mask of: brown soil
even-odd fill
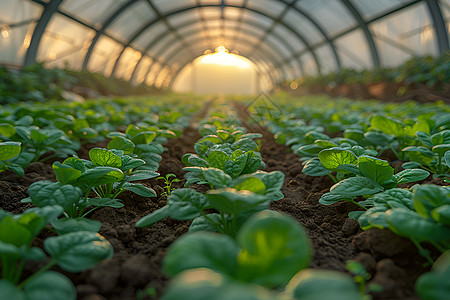
[[[310,177],[301,173],[301,164],[296,155],[291,152],[288,147],[276,144],[271,134],[261,127],[249,127],[249,132],[261,132],[264,136],[262,141],[261,154],[267,165],[266,171],[281,170],[286,176],[283,191],[285,198],[272,204],[271,209],[283,212],[296,218],[307,230],[315,253],[311,267],[316,268],[345,271],[345,263],[349,260],[358,260],[374,276],[371,282],[381,284],[385,291],[373,295],[375,299],[419,299],[414,293],[414,283],[417,277],[429,270],[421,266],[426,262],[409,240],[397,236],[386,230],[377,230],[361,231],[357,222],[347,217],[347,213],[358,208],[351,203],[343,202],[328,206],[320,205],[317,200],[334,183],[327,177]],[[114,258],[98,265],[94,269],[77,274],[65,274],[71,278],[77,287],[78,299],[87,300],[101,299],[116,300],[138,299],[138,294],[147,289],[154,289],[156,297],[145,296],[141,299],[158,299],[164,291],[169,279],[161,272],[162,260],[169,245],[188,230],[189,222],[166,219],[149,228],[135,228],[134,223],[142,217],[166,204],[166,197],[161,195],[163,191],[162,182],[155,179],[142,182],[154,188],[158,194],[158,198],[144,198],[128,192],[120,195],[125,205],[122,209],[101,208],[89,217],[103,222],[100,233],[110,241],[114,248],[115,254]],[[36,164],[27,168],[27,174],[22,180],[7,172],[0,174],[0,207],[6,210],[18,213],[31,205],[18,202],[27,196],[26,189],[32,182],[45,179],[55,180],[50,164]],[[181,157],[184,153],[193,152],[193,145],[200,137],[195,128],[189,126],[179,138],[168,141],[159,170],[160,174],[175,173],[179,179],[183,176]],[[203,186],[196,186],[199,191],[204,191]],[[181,187],[184,182],[179,182],[175,187]]]

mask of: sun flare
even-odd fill
[[[235,54],[229,53],[227,49],[223,46],[216,47],[216,52],[205,55],[197,59],[199,64],[211,64],[229,66],[235,66],[240,68],[247,69],[252,68],[251,63],[247,59]]]

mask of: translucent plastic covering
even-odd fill
[[[1,7],[0,14],[0,64],[27,65],[37,61],[52,66],[86,69],[138,83],[144,83],[161,87],[170,87],[177,76],[184,67],[208,50],[214,51],[220,45],[251,60],[255,64],[262,81],[272,85],[286,79],[297,78],[308,75],[323,74],[344,68],[365,69],[395,66],[416,55],[440,55],[449,50],[450,12],[450,0],[209,0],[0,0]]]

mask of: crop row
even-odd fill
[[[330,176],[335,183],[319,200],[321,204],[330,205],[340,201],[349,201],[355,204],[354,211],[349,213],[349,217],[356,219],[364,231],[373,228],[387,228],[398,235],[409,238],[419,249],[421,253],[431,265],[434,261],[429,251],[423,247],[423,243],[431,244],[439,253],[445,253],[439,261],[441,271],[426,275],[424,279],[419,280],[416,286],[418,294],[424,299],[444,299],[450,288],[442,284],[450,269],[450,187],[444,186],[450,177],[450,107],[440,103],[425,106],[412,103],[384,105],[377,103],[314,98],[310,103],[292,102],[261,103],[253,108],[254,117],[268,127],[279,142],[290,146],[293,152],[299,155],[303,165],[302,173],[312,176]],[[408,184],[426,179],[438,184]],[[437,293],[441,298],[432,298],[431,293]]]
[[[102,223],[88,218],[91,212],[102,207],[120,208],[124,205],[118,197],[123,192],[128,191],[144,197],[156,197],[155,191],[141,183],[136,182],[156,177],[164,142],[169,138],[178,136],[189,121],[188,104],[177,104],[180,111],[168,108],[168,101],[161,105],[138,99],[132,105],[120,100],[104,101],[79,104],[62,104],[28,108],[20,107],[6,107],[2,110],[0,126],[0,157],[3,170],[10,169],[20,176],[24,175],[27,165],[32,162],[72,155],[62,161],[56,160],[52,165],[57,182],[45,180],[35,182],[28,187],[29,198],[22,199],[36,206],[16,215],[0,209],[0,255],[2,270],[0,289],[7,299],[76,299],[75,288],[70,280],[62,274],[47,270],[55,265],[68,272],[79,272],[94,267],[98,262],[113,257],[113,248],[107,240],[98,234]],[[107,148],[94,147],[88,151],[89,160],[78,157],[77,152],[84,143],[96,143],[108,139]],[[24,279],[22,272],[26,261],[47,262],[37,271]],[[34,240],[45,228],[58,234],[44,239],[44,248],[47,254],[39,247],[32,246]],[[130,124],[123,129],[124,122]]]
[[[254,141],[262,136],[256,133],[247,133],[235,112],[228,107],[214,107],[200,124],[199,131],[203,137],[194,144],[195,153],[188,153],[183,156],[187,181],[186,185],[204,184],[210,187],[204,195],[190,188],[177,189],[168,197],[166,206],[146,216],[136,223],[137,227],[146,227],[167,217],[179,220],[193,220],[189,228],[189,232],[174,242],[169,248],[163,261],[163,271],[172,279],[167,291],[161,299],[167,300],[180,299],[362,299],[360,292],[350,276],[334,271],[307,269],[313,256],[310,242],[302,226],[293,218],[268,209],[270,202],[284,198],[280,190],[284,181],[284,174],[278,171],[268,173],[257,169],[265,167],[259,152],[259,142]]]

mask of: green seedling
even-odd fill
[[[176,178],[176,177],[176,175],[172,173],[168,173],[170,174],[166,174],[166,177],[162,176],[155,178],[158,180],[164,180],[164,184],[165,184],[163,188],[167,190],[161,194],[164,195],[170,196],[171,192],[176,189],[172,186],[173,183],[180,182],[180,179]],[[171,179],[169,178],[174,177],[175,177],[175,178]]]

